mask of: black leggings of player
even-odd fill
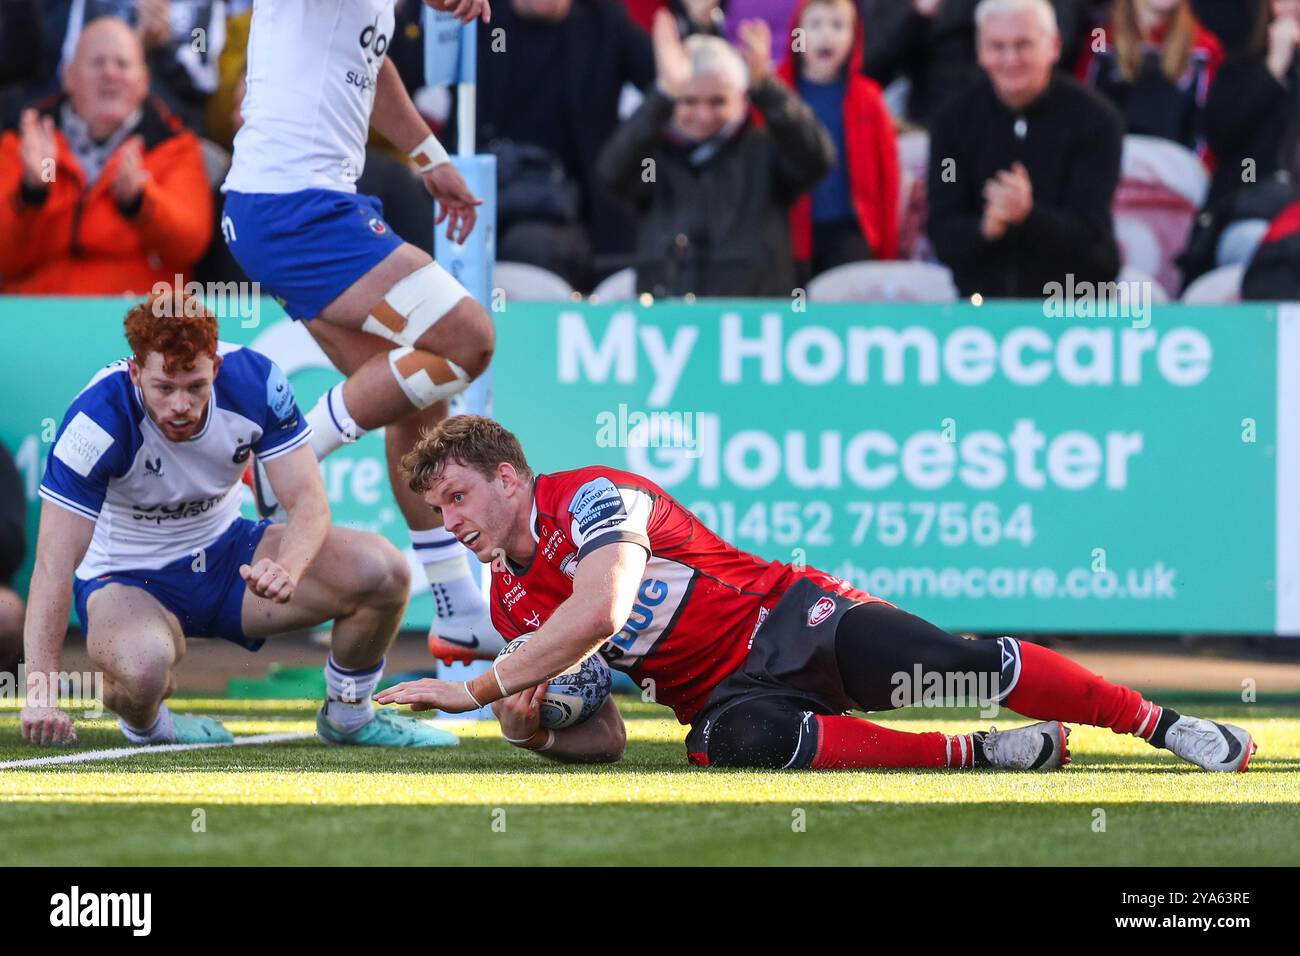
[[[850,609],[840,620],[835,638],[838,671],[847,694],[865,711],[891,710],[920,698],[935,675],[959,674],[974,681],[973,689],[982,689],[999,698],[1011,689],[1015,661],[1003,661],[1004,640],[965,640],[900,609],[881,603],[866,603]],[[816,742],[806,723],[807,713],[831,713],[824,709],[818,710],[807,698],[774,694],[741,698],[712,719],[707,753],[712,766],[771,768],[808,765],[812,754],[804,752]],[[918,672],[923,683],[915,686]]]

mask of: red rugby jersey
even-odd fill
[[[795,579],[813,576],[822,587],[862,601],[879,600],[824,572],[767,561],[735,548],[703,525],[698,518],[655,483],[635,474],[598,465],[536,477],[530,529],[539,546],[527,567],[493,567],[490,603],[494,627],[507,640],[538,630],[559,604],[571,596],[578,562],[597,547],[624,541],[644,546],[649,556],[635,605],[627,623],[600,650],[611,666],[627,672],[644,688],[651,679],[656,701],[671,707],[682,724],[690,723],[715,686],[743,663],[759,624]]]

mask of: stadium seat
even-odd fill
[[[1204,305],[1237,303],[1241,301],[1241,285],[1246,266],[1238,264],[1218,268],[1204,274],[1192,282],[1184,292],[1181,301],[1186,304]]]
[[[598,302],[625,301],[636,299],[636,281],[635,270],[630,267],[618,271],[608,276],[593,289],[590,298]]]
[[[503,290],[507,300],[559,302],[570,300],[575,292],[563,278],[545,269],[531,264],[503,261],[495,264],[493,271],[493,282],[495,287]]]
[[[949,269],[941,265],[918,262],[890,261],[851,263],[833,268],[817,276],[808,285],[809,300],[823,302],[855,302],[880,301],[944,303],[956,301],[958,295]]]
[[[1174,260],[1185,247],[1197,212],[1203,203],[1208,187],[1208,177],[1201,162],[1194,153],[1174,142],[1150,136],[1130,135],[1124,138],[1121,176],[1112,211],[1123,263],[1155,277],[1167,293],[1172,294],[1181,287],[1181,277]]]
[[[1121,269],[1117,279],[1122,282],[1131,283],[1143,282],[1148,283],[1151,289],[1151,299],[1154,304],[1163,304],[1170,301],[1170,296],[1158,281],[1148,273],[1126,264]]]

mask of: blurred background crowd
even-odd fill
[[[499,208],[496,253],[505,277],[537,295],[782,296],[805,286],[811,298],[945,300],[959,296],[1040,297],[1052,281],[1147,280],[1157,296],[1203,302],[1300,297],[1300,56],[1300,0],[674,0],[497,0],[492,21],[478,31],[477,144],[497,156]],[[93,294],[147,291],[156,281],[244,279],[220,238],[220,192],[240,114],[252,0],[0,0],[0,293]],[[432,245],[432,205],[403,157],[376,136],[357,188],[380,198],[396,232],[427,249]],[[429,125],[454,152],[458,111],[451,91],[426,85],[421,2],[397,0],[395,33],[386,49]]]

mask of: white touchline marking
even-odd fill
[[[276,743],[315,737],[315,731],[262,734],[236,738],[232,743],[209,743],[154,745],[141,745],[103,750],[85,751],[75,753],[0,762],[0,769],[6,769],[69,764],[102,760],[112,760],[145,755],[227,747]]]

